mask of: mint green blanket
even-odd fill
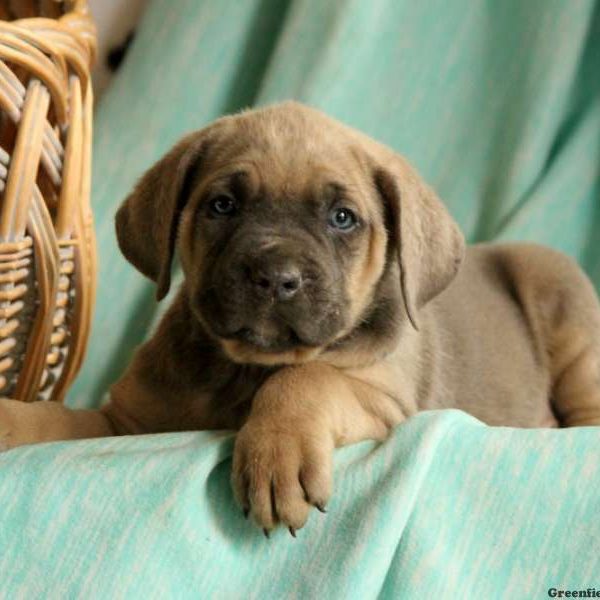
[[[547,243],[576,257],[600,286],[600,3],[592,0],[427,0],[239,0],[152,0],[122,72],[96,112],[93,198],[100,253],[100,287],[88,360],[67,402],[76,407],[97,406],[159,315],[150,284],[120,257],[113,232],[113,213],[138,176],[184,132],[202,126],[225,111],[291,97],[317,106],[402,151],[436,188],[471,240],[524,239]],[[367,443],[336,452],[336,491],[327,515],[314,514],[297,541],[281,531],[268,541],[234,507],[228,481],[232,441],[230,433],[192,433],[66,443],[19,449],[0,456],[0,598],[398,598],[546,598],[548,589],[600,588],[600,431],[524,431],[488,428],[454,411],[419,415],[401,427],[383,446]]]
[[[545,598],[549,588],[580,589],[599,584],[598,519],[600,504],[600,470],[598,433],[594,430],[532,431],[488,428],[459,411],[426,412],[410,420],[385,444],[365,443],[336,452],[337,490],[326,515],[316,512],[295,540],[283,529],[267,540],[235,507],[228,485],[233,436],[225,433],[184,433],[34,446],[1,456],[3,525],[0,529],[0,597],[53,599],[248,598],[357,598]]]

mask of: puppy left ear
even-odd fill
[[[408,317],[413,327],[418,330],[418,311],[447,287],[457,274],[465,253],[465,239],[459,228],[435,193],[400,155],[393,155],[386,165],[375,170],[375,183],[386,204],[392,223],[392,234],[394,238],[400,271],[402,293]]]

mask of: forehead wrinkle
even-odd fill
[[[323,137],[323,132],[311,119],[279,118],[275,113],[253,115],[241,113],[235,127],[229,127],[226,135],[221,136],[214,157],[214,163],[220,175],[239,170],[248,170],[254,193],[259,189],[264,189],[276,198],[287,199],[299,199],[321,194],[325,186],[330,183],[342,184],[348,195],[360,208],[365,209],[363,198],[365,192],[363,178],[357,176],[365,173],[356,149],[349,141],[334,135],[332,140]]]
[[[286,198],[312,198],[319,200],[326,196],[333,199],[335,195],[352,199],[359,205],[361,185],[352,175],[344,170],[336,167],[337,165],[324,162],[319,157],[295,157],[283,160],[279,156],[268,163],[268,168],[259,169],[259,175],[264,185],[277,195]]]

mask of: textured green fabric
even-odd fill
[[[524,239],[547,243],[576,257],[600,285],[600,3],[589,0],[368,0],[224,0],[153,0],[122,70],[99,108],[96,117],[93,198],[100,252],[99,295],[89,356],[68,401],[73,406],[95,406],[126,365],[134,346],[146,337],[160,310],[154,302],[152,286],[120,257],[111,217],[137,177],[183,133],[202,126],[226,111],[292,97],[314,105],[402,151],[435,187],[471,240]],[[277,598],[394,598],[398,597],[449,598],[545,597],[548,587],[581,588],[600,584],[600,437],[597,430],[527,431],[489,428],[458,412],[417,415],[382,446],[367,443],[336,452],[336,492],[327,516],[315,514],[295,542],[283,531],[268,542],[244,520],[233,504],[228,479],[231,436],[217,433],[183,434],[102,440],[24,448],[0,456],[0,597],[13,598]]]
[[[424,412],[400,427],[394,436],[382,445],[367,442],[336,452],[336,493],[325,516],[315,510],[295,541],[286,530],[275,531],[269,540],[240,514],[228,489],[232,436],[220,433],[186,433],[34,446],[0,456],[1,474],[12,486],[0,485],[3,525],[0,529],[0,594],[3,598],[46,599],[256,598],[355,599],[437,598],[514,599],[546,598],[548,588],[579,589],[599,584],[598,510],[600,506],[600,445],[596,429],[540,431],[488,428],[460,411]],[[18,532],[4,526],[6,522],[19,524]]]
[[[134,346],[145,337],[157,309],[150,284],[125,262],[117,248],[112,217],[135,180],[185,132],[203,126],[224,112],[292,97],[318,107],[390,145],[406,155],[436,189],[471,240],[520,239],[546,243],[577,257],[600,284],[600,3],[589,0],[430,0],[419,2],[411,0],[223,0],[153,0],[122,71],[99,108],[96,116],[93,197],[100,251],[99,296],[88,359],[68,401],[77,406],[96,405],[107,388],[123,370]]]

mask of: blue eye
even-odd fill
[[[347,208],[342,207],[334,209],[330,212],[328,221],[330,226],[341,231],[348,231],[354,228],[357,224],[357,218],[353,211]]]
[[[220,195],[212,199],[209,203],[209,207],[210,213],[214,216],[230,216],[236,212],[237,208],[234,199],[228,196],[224,195]]]

